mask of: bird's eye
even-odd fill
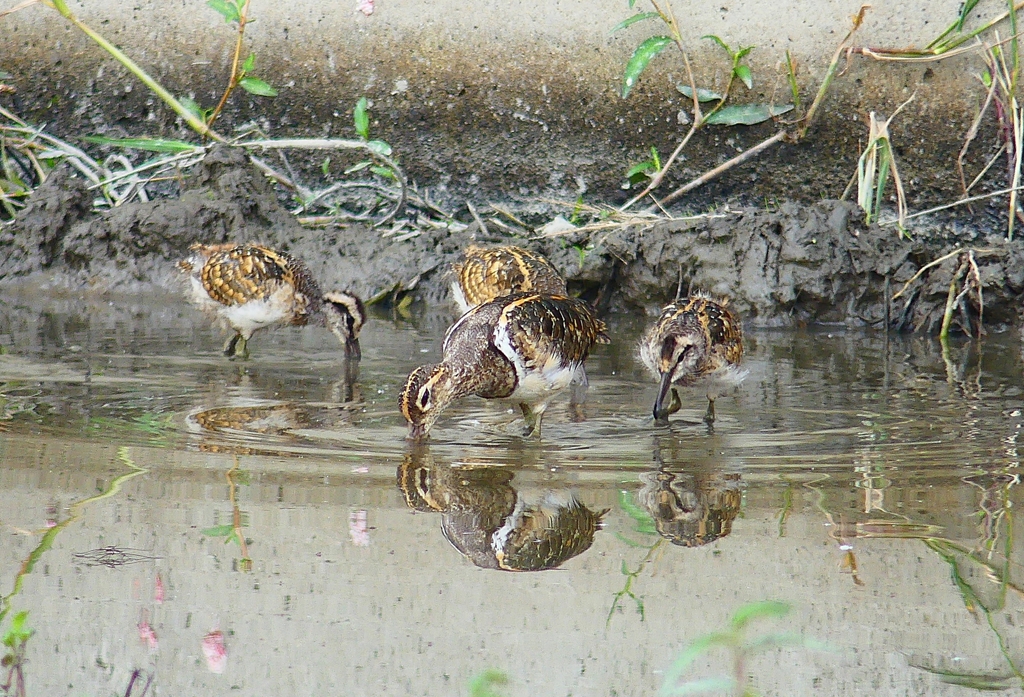
[[[425,410],[429,407],[430,403],[430,393],[429,388],[424,387],[421,391],[419,397],[419,405],[421,410]]]

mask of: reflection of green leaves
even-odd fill
[[[14,649],[23,644],[31,637],[33,631],[27,627],[27,623],[28,611],[22,611],[13,615],[10,627],[3,635],[2,643],[9,648]]]
[[[226,525],[220,525],[206,528],[201,531],[201,534],[213,537],[225,537],[233,534],[235,529],[233,525],[228,524]]]
[[[825,644],[791,633],[774,633],[748,638],[746,632],[751,622],[760,619],[778,619],[787,615],[791,607],[786,603],[774,601],[762,601],[741,606],[730,619],[728,629],[703,635],[692,641],[676,658],[667,671],[659,693],[660,697],[694,694],[701,692],[724,690],[731,694],[753,695],[748,683],[744,667],[751,656],[774,648],[796,646],[813,649],[826,649]],[[684,674],[697,658],[715,649],[723,649],[730,653],[732,661],[731,677],[723,676],[681,682]]]
[[[653,519],[647,511],[633,503],[630,493],[624,490],[620,490],[619,495],[619,504],[622,509],[635,523],[635,532],[647,535],[657,535],[657,530]]]
[[[469,682],[469,691],[470,697],[502,697],[502,693],[496,690],[495,687],[507,685],[509,681],[508,677],[504,672],[492,669],[488,669],[473,677]]]
[[[622,97],[627,98],[639,77],[652,59],[672,43],[672,37],[662,35],[650,37],[637,46],[627,63],[624,74],[623,82]]]
[[[734,630],[743,630],[753,620],[764,618],[780,618],[786,616],[790,611],[790,604],[774,601],[762,601],[742,606],[732,617],[730,623]]]

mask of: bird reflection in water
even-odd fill
[[[354,407],[362,402],[362,397],[358,382],[358,361],[347,361],[338,379],[328,385],[324,402],[284,401],[275,398],[280,388],[271,378],[264,381],[258,373],[247,373],[236,377],[237,383],[226,388],[211,380],[211,395],[227,400],[227,404],[211,407],[200,405],[187,415],[186,424],[189,431],[199,437],[198,449],[205,452],[224,452],[236,454],[266,454],[279,452],[270,446],[294,440],[295,431],[304,429],[329,428],[350,420]]]
[[[452,545],[478,567],[511,571],[539,571],[555,568],[589,549],[608,509],[593,511],[569,493],[549,491],[532,503],[512,486],[514,474],[510,469],[483,465],[454,466],[435,462],[427,446],[421,446],[407,453],[397,472],[397,482],[409,508],[442,513],[442,533]]]
[[[643,484],[638,494],[638,502],[653,518],[656,529],[661,536],[677,545],[689,547],[701,546],[731,534],[732,523],[739,513],[742,499],[741,478],[739,473],[724,471],[712,464],[683,462],[671,456],[666,464],[660,447],[656,446],[654,457],[659,469],[639,475]]]

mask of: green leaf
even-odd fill
[[[202,530],[200,534],[213,537],[222,537],[234,534],[234,526],[229,524],[227,525],[221,525],[208,528]]]
[[[345,175],[351,174],[360,171],[369,167],[373,165],[372,161],[366,160],[368,161],[362,161],[346,169],[344,172]]]
[[[368,101],[366,97],[361,97],[357,102],[353,114],[354,126],[357,133],[363,140],[368,140],[369,136],[369,118],[367,112]]]
[[[324,176],[329,176],[329,169],[331,161],[331,157],[327,157],[321,164],[321,170]]]
[[[697,88],[697,98],[699,102],[717,101],[723,99],[722,95],[713,91],[701,88]],[[691,86],[679,84],[675,88],[685,96],[692,99],[693,91]]]
[[[122,148],[167,153],[185,152],[195,150],[201,146],[183,141],[165,139],[145,138],[110,138],[99,136],[84,136],[83,140],[92,143],[117,146]]]
[[[790,612],[791,606],[787,603],[776,601],[762,601],[745,605],[739,608],[730,620],[731,627],[739,631],[755,619],[768,618],[782,618]]]
[[[622,97],[627,98],[639,77],[652,59],[673,42],[670,36],[654,36],[648,38],[637,47],[627,63],[624,75]]]
[[[631,10],[634,6],[636,2],[636,0],[629,0],[628,5]]]
[[[734,74],[745,84],[748,89],[752,89],[753,86],[751,69],[746,65],[737,65],[734,70]]]
[[[749,54],[754,48],[754,46],[747,46],[749,47],[744,47],[737,51],[733,58],[737,62]]]
[[[387,157],[392,153],[392,147],[387,143],[380,140],[371,140],[366,143],[367,148],[375,153]]]
[[[238,8],[235,4],[226,0],[208,0],[207,5],[223,16],[226,22],[238,22],[240,19]]]
[[[245,60],[242,67],[242,72],[247,73],[251,72],[254,68],[255,62],[255,54],[249,54]]]
[[[388,167],[376,165],[371,165],[370,170],[376,174],[392,181],[398,180],[393,170]]]
[[[278,92],[270,85],[264,81],[258,78],[247,76],[241,79],[238,84],[248,92],[257,95],[271,97],[277,96]]]
[[[980,0],[967,0],[962,5],[960,9],[960,14],[956,26],[956,31],[961,32],[968,17]]]
[[[657,12],[644,12],[642,13],[638,13],[622,21],[610,30],[610,34],[626,28],[636,23],[649,19],[660,18],[660,14]]]
[[[711,114],[704,121],[709,124],[730,125],[752,125],[764,122],[771,118],[788,112],[793,109],[793,104],[779,105],[750,104],[752,105],[734,105],[725,107]]]
[[[715,35],[705,35],[700,38],[705,39],[709,39],[713,41],[717,44],[732,58],[734,54],[731,49],[722,39]]]
[[[632,166],[626,173],[625,176],[627,179],[631,179],[639,174],[645,174],[657,171],[657,169],[652,161],[648,160]]]
[[[206,113],[204,109],[193,99],[189,97],[180,97],[179,101],[192,115],[201,120],[205,120]]]

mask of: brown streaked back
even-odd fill
[[[318,306],[320,301],[320,290],[307,268],[301,261],[289,255],[260,245],[245,244],[234,246],[222,246],[211,254],[201,271],[200,279],[204,288],[213,300],[224,305],[238,305],[255,300],[265,299],[277,291],[283,283],[289,285],[310,303],[309,312]]]
[[[465,250],[463,263],[452,265],[455,276],[469,306],[479,305],[494,299],[515,293],[538,293],[563,296],[567,293],[565,281],[545,257],[529,250],[514,246],[506,246],[488,249],[472,245]]]

